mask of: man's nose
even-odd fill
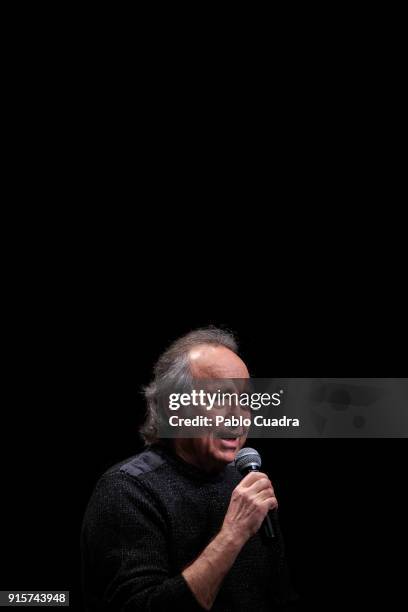
[[[231,402],[230,407],[229,405],[228,416],[230,417],[234,416],[235,417],[243,416],[244,414],[244,410],[242,406],[240,406],[239,402]]]

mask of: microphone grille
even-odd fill
[[[262,463],[261,458],[258,452],[254,448],[245,447],[238,452],[235,459],[235,465],[238,471],[242,474],[246,469],[249,465],[254,464],[260,469]]]

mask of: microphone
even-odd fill
[[[240,474],[244,476],[253,471],[258,471],[262,464],[260,455],[256,450],[248,447],[244,447],[238,452],[235,459],[235,465]],[[272,512],[269,511],[264,520],[261,529],[266,540],[272,540],[275,536],[275,532],[272,521]]]

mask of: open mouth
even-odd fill
[[[239,437],[223,437],[218,439],[219,445],[220,450],[236,452],[238,449],[240,445],[240,441]]]

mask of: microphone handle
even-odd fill
[[[275,532],[274,527],[272,521],[272,513],[273,512],[269,511],[266,516],[261,527],[265,539],[270,540],[275,538]]]
[[[272,518],[274,513],[270,510],[265,517],[261,527],[261,531],[263,536],[266,541],[269,541],[275,538],[275,531]],[[253,471],[259,471],[253,464],[247,468],[246,473],[247,474]]]

